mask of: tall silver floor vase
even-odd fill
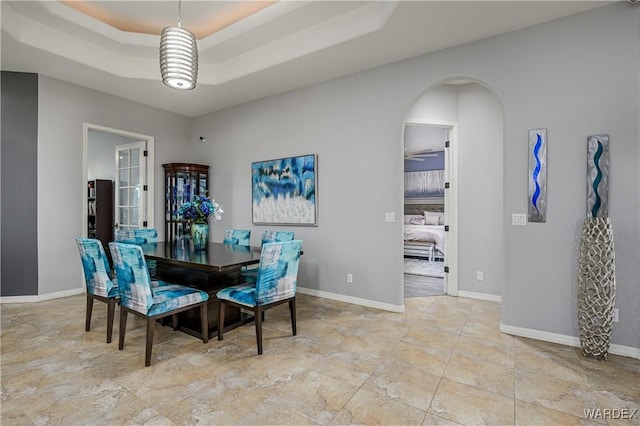
[[[578,315],[581,347],[584,356],[600,360],[606,360],[610,345],[613,321],[613,310],[615,302],[615,267],[613,235],[610,218],[586,218],[583,224],[578,266]]]

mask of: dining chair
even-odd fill
[[[242,284],[225,288],[216,293],[220,303],[218,325],[218,340],[223,340],[225,306],[229,305],[253,311],[256,334],[258,355],[263,354],[262,331],[262,324],[264,311],[281,304],[288,302],[291,317],[292,331],[293,336],[297,334],[295,302],[296,298],[297,278],[302,245],[302,240],[266,243],[262,247],[258,271],[258,276],[255,284]]]
[[[156,228],[136,228],[134,229],[116,229],[115,234],[115,241],[128,244],[135,244],[137,245],[151,243],[158,243],[158,233]],[[147,266],[151,277],[153,280],[156,276],[157,261],[153,260],[147,260]]]
[[[230,244],[246,246],[250,246],[250,238],[251,232],[250,230],[232,229],[226,229],[225,232],[223,242],[225,244]]]
[[[277,242],[290,241],[294,239],[295,233],[291,231],[281,231],[265,230],[262,235],[261,246],[262,246],[266,243],[273,242]],[[243,266],[240,273],[241,282],[248,283],[255,283],[257,278],[257,267]]]
[[[141,246],[130,244],[111,242],[109,245],[117,275],[120,301],[119,350],[123,350],[128,312],[129,313],[146,319],[146,335],[145,366],[150,366],[156,319],[173,316],[174,330],[177,326],[176,314],[193,308],[200,307],[202,339],[204,343],[208,343],[208,328],[207,307],[208,293],[200,290],[185,286],[163,282],[157,287],[152,287],[150,278]]]
[[[106,342],[110,343],[112,339],[112,333],[115,311],[115,306],[119,297],[117,282],[110,277],[111,269],[104,248],[100,240],[96,239],[82,238],[77,238],[76,241],[82,263],[86,286],[86,308],[85,331],[90,331],[93,304],[94,300],[98,300],[107,304],[107,329]]]

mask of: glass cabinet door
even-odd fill
[[[166,226],[165,233],[165,237],[167,241],[175,240],[183,236],[187,233],[187,225],[185,221],[180,218],[178,212],[181,205],[185,202],[192,201],[196,195],[208,195],[208,172],[209,166],[196,164],[180,163],[163,164],[165,171],[165,220]]]

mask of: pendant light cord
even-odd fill
[[[179,0],[178,9],[178,27],[181,27],[181,0]]]

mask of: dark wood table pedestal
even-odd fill
[[[259,263],[260,247],[242,247],[227,245],[219,243],[210,243],[206,251],[193,251],[188,243],[179,245],[172,243],[161,242],[142,245],[143,251],[148,259],[157,260],[156,273],[157,279],[170,283],[185,285],[205,291],[209,294],[208,309],[208,330],[209,338],[217,337],[218,325],[219,304],[216,294],[220,289],[240,283],[240,270],[242,266]],[[190,310],[178,314],[178,329],[188,334],[201,338],[201,330],[199,310]],[[225,312],[225,332],[242,325],[253,321],[253,316],[244,312],[238,308],[226,307]],[[171,325],[168,320],[166,325]]]

